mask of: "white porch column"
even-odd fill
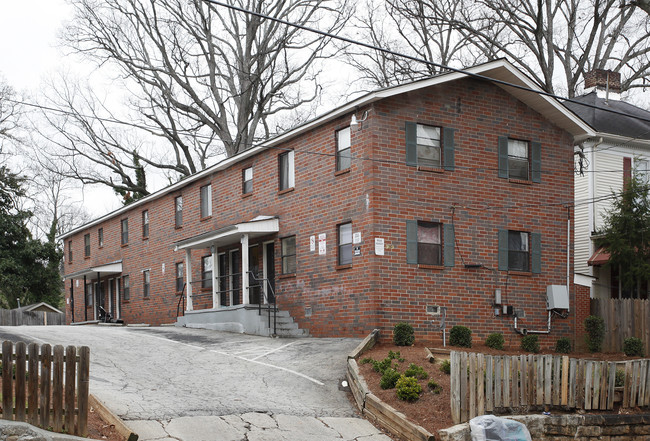
[[[217,292],[218,283],[217,285],[218,267],[217,262],[218,248],[214,245],[212,245],[211,248],[212,272],[212,294],[213,308],[220,308],[220,303]]]
[[[192,299],[192,276],[191,253],[191,249],[186,249],[185,256],[186,280],[186,300],[187,304],[186,306],[186,310],[189,311],[193,310]]]
[[[249,247],[248,234],[243,234],[241,238],[242,252],[242,284],[243,304],[246,305],[250,303],[249,292],[249,279],[248,275],[249,267]]]

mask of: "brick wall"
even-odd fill
[[[420,340],[439,341],[442,335],[425,311],[427,304],[448,307],[447,327],[460,323],[471,327],[479,341],[492,332],[505,332],[507,341],[516,342],[511,317],[496,317],[492,306],[494,289],[501,288],[504,303],[526,311],[520,325],[532,329],[546,329],[545,289],[548,284],[565,284],[566,272],[567,209],[561,205],[572,199],[573,181],[572,137],[498,87],[467,79],[387,99],[357,110],[358,115],[369,109],[368,120],[351,132],[353,162],[348,172],[335,172],[335,131],[349,125],[351,113],[333,120],[282,144],[191,183],[176,192],[165,194],[73,236],[73,264],[66,263],[66,273],[122,259],[124,275],[130,275],[131,300],[121,306],[126,322],[171,323],[176,317],[175,264],[184,260],[184,251],[173,252],[174,242],[263,215],[279,216],[280,234],[253,241],[250,245],[271,240],[275,243],[278,303],[315,336],[364,336],[378,326],[388,337],[397,321],[411,321]],[[455,170],[431,172],[405,165],[405,121],[455,128]],[[455,267],[423,268],[406,263],[406,220],[433,220],[454,225],[456,236]],[[542,183],[521,183],[498,178],[497,138],[503,136],[542,143]],[[542,274],[498,271],[497,235],[499,229],[521,230],[542,234]],[[350,266],[337,266],[337,224],[351,222],[354,233],[361,233],[360,253]],[[295,190],[278,193],[278,155],[288,149],[295,150]],[[280,238],[296,235],[297,274],[281,277]],[[542,340],[548,346],[561,336],[573,335],[574,309],[569,319],[554,319],[552,334]],[[199,188],[212,183],[213,216],[199,219]],[[242,169],[254,166],[253,194],[241,196]],[[174,228],[174,198],[182,193],[184,205],[182,228]],[[310,250],[310,237],[326,234],[326,255]],[[83,317],[83,283],[75,287],[75,321]],[[119,246],[120,218],[129,217],[129,246]],[[192,251],[193,280],[200,280],[200,257],[210,251]],[[151,272],[151,297],[142,299],[142,270]],[[141,212],[149,209],[150,236],[141,238]],[[83,234],[91,232],[91,258],[83,258]],[[385,256],[374,256],[374,238],[385,240]],[[96,249],[98,227],[104,227],[104,248]],[[195,308],[211,305],[210,295],[195,300]],[[239,246],[235,242],[220,249],[219,253]],[[481,264],[480,268],[466,269],[464,264]]]

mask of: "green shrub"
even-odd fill
[[[387,368],[381,378],[380,383],[380,387],[383,389],[391,389],[395,387],[397,382],[401,376],[399,372],[392,368]]]
[[[372,360],[371,362],[373,366],[373,370],[383,375],[386,370],[390,368],[392,368],[392,360],[388,357],[383,360],[379,361]]]
[[[442,391],[442,386],[441,386],[433,379],[431,379],[427,384],[428,388],[435,394],[440,394]]]
[[[410,324],[402,322],[395,325],[393,333],[393,341],[395,345],[400,346],[409,346],[413,345],[415,339],[414,334],[414,329]]]
[[[440,367],[441,372],[446,373],[444,374],[450,375],[451,368],[450,365],[450,360],[446,359],[441,362]]]
[[[633,356],[644,357],[644,345],[642,340],[636,337],[629,337],[624,340],[623,350],[626,356]]]
[[[622,369],[617,369],[615,373],[615,387],[623,387],[625,382],[625,371]]]
[[[418,383],[417,379],[410,377],[401,376],[396,384],[396,390],[397,396],[400,400],[412,402],[419,400],[419,395],[422,391],[421,387]]]
[[[450,344],[453,346],[464,347],[471,348],[472,344],[471,330],[467,327],[458,325],[452,327],[450,331]]]
[[[399,361],[400,363],[405,361],[406,360],[402,357],[401,356],[400,351],[394,352],[391,350],[389,350],[388,357],[388,358]]]
[[[537,353],[540,351],[539,341],[537,335],[527,335],[522,338],[521,343],[521,349],[528,352]]]
[[[600,317],[591,315],[586,318],[584,323],[587,334],[586,339],[587,346],[590,352],[599,352],[602,350],[602,346],[605,334],[605,329],[604,320]]]
[[[571,350],[571,343],[570,339],[566,337],[559,338],[556,343],[555,352],[560,353],[569,353]]]
[[[425,379],[429,377],[428,373],[420,366],[413,363],[412,362],[404,373],[404,376],[409,377],[413,377],[419,379]]]
[[[360,364],[365,364],[372,363],[374,359],[367,357],[365,358],[360,361]]]
[[[505,344],[505,340],[503,334],[499,333],[491,333],[487,338],[485,342],[486,346],[487,346],[491,348],[499,350],[503,350],[504,344]]]

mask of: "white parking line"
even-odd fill
[[[251,361],[255,361],[260,358],[264,357],[270,354],[282,349],[294,344],[297,342],[292,342],[277,348],[273,349],[250,360]]]
[[[296,371],[279,366],[273,365],[259,361],[256,359],[248,359],[231,353],[214,350],[210,350],[205,348],[177,341],[162,337],[156,336],[149,334],[142,334],[149,337],[162,340],[169,342],[174,343],[202,351],[206,350],[220,355],[232,357],[245,361],[280,370],[293,374],[306,379],[320,386],[324,386],[324,384],[318,380]],[[287,346],[296,342],[293,342],[283,346]],[[276,349],[281,349],[282,347]]]

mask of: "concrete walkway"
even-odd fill
[[[91,347],[90,390],[127,424],[143,440],[168,441],[234,440],[294,441],[366,440],[389,441],[388,437],[358,415],[345,392],[338,388],[345,375],[346,356],[360,341],[355,339],[276,339],[204,330],[167,327],[157,328],[133,328],[90,326],[51,326],[47,327],[0,327],[0,338],[20,341],[68,345],[86,345]]]

